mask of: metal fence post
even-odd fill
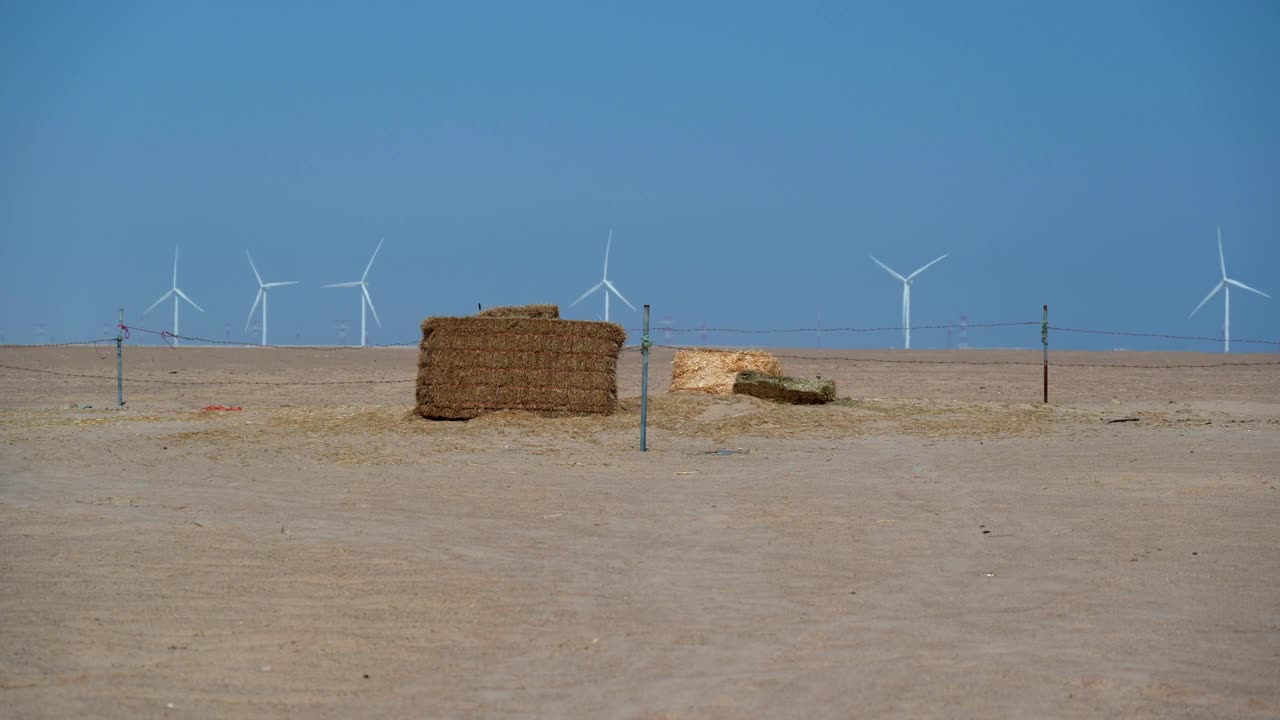
[[[1049,330],[1048,307],[1046,303],[1043,308],[1042,334],[1043,356],[1043,403],[1048,404],[1049,363],[1048,356],[1048,340]]]
[[[640,436],[640,448],[642,452],[647,451],[647,399],[649,356],[651,343],[649,335],[650,329],[650,306],[645,303],[643,315],[643,331],[641,343],[642,365],[641,390],[641,413]]]
[[[122,349],[124,328],[123,321],[123,308],[120,307],[117,331],[117,385],[118,407],[122,409],[124,404],[123,395]]]

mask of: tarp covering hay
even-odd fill
[[[677,351],[674,358],[670,392],[697,392],[719,395],[732,395],[735,378],[740,371],[752,370],[769,375],[782,375],[782,368],[777,358],[767,352],[755,350],[743,350],[739,351],[686,349]]]
[[[626,330],[614,323],[573,321],[547,318],[474,316],[470,317],[432,317],[423,322],[416,395],[416,413],[428,419],[470,419],[491,411],[520,410],[549,415],[609,414],[617,409],[616,370],[618,355],[626,339]]]
[[[496,307],[483,310],[474,317],[524,318],[559,319],[558,306],[553,304],[533,304],[531,305]]]
[[[795,404],[825,404],[835,400],[836,388],[834,381],[808,378],[799,378],[769,375],[750,370],[739,372],[736,376],[733,387],[734,394],[745,394],[764,399]]]

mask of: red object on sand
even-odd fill
[[[240,406],[208,405],[200,411],[205,412],[230,411],[241,411],[244,409]]]

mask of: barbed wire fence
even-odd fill
[[[154,336],[176,350],[175,340],[196,344],[181,346],[188,349],[220,346],[313,352],[356,352],[373,349],[417,347],[418,341],[347,346],[257,344],[185,335],[120,323],[117,338],[96,338],[54,343],[24,344],[0,344],[0,349],[24,349],[116,346],[118,355],[126,347],[141,347],[132,342],[134,333]],[[416,382],[416,378],[331,380],[263,380],[245,379],[223,380],[181,380],[124,376],[122,364],[115,376],[74,372],[0,362],[0,369],[12,372],[118,383],[123,406],[123,383],[183,386],[295,386],[303,387],[406,384]],[[799,349],[770,352],[777,358],[843,364],[889,364],[955,366],[1042,366],[1041,360],[969,359],[963,357],[969,350],[948,350],[956,357],[871,357],[856,349],[823,348],[804,355]],[[968,329],[1020,328],[1036,327],[1046,334],[1051,333],[1155,339],[1203,343],[1222,343],[1224,338],[1055,326],[1043,321],[968,323]],[[685,334],[689,333],[771,337],[815,333],[857,335],[905,331],[904,327],[770,328],[682,328],[663,326],[662,333]],[[1238,361],[1150,364],[1121,362],[1107,363],[1073,361],[1053,362],[1054,368],[1086,368],[1164,370],[1280,366],[1280,361],[1252,360]],[[736,352],[742,349],[703,345],[652,342],[646,334],[641,343],[623,346],[623,352],[641,352],[645,346],[676,351],[687,350]],[[1280,341],[1253,339],[1232,339],[1233,343],[1255,347],[1269,351],[1280,350]],[[948,330],[956,328],[955,324],[912,326],[913,331]],[[633,328],[628,333],[644,333],[643,329]]]

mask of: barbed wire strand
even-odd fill
[[[1051,325],[1049,329],[1053,331],[1083,334],[1092,334],[1114,336],[1140,337],[1166,339],[1211,342],[1217,343],[1224,342],[1226,338],[1218,338],[1199,336],[1184,336],[1124,331],[1112,331],[1070,328]],[[1260,344],[1265,345],[1280,346],[1280,341],[1272,341],[1256,339],[1230,339],[1231,343]]]
[[[126,376],[122,379],[127,383],[142,383],[176,385],[198,385],[202,386],[219,385],[250,385],[295,386],[354,385],[369,384],[390,384],[416,382],[416,378],[385,380],[306,381],[265,381],[243,380],[211,380],[189,381],[142,378],[131,378]],[[116,376],[65,372],[0,364],[0,368],[65,377],[110,381],[116,381]]]
[[[901,332],[907,328],[900,327],[869,327],[865,328],[851,327],[817,328],[747,329],[735,328],[684,328],[650,327],[650,333],[661,332],[686,333],[700,332],[711,333],[769,334],[804,333],[848,333]],[[967,324],[968,329],[1041,325],[1041,321],[1016,321],[1010,322]],[[912,326],[911,331],[924,330],[958,329],[962,326],[955,324]],[[633,329],[628,332],[642,332],[642,329]]]
[[[885,364],[984,366],[1040,366],[1042,362],[1010,360],[942,360],[891,358],[845,357],[817,356],[773,353],[776,358],[838,364],[857,364],[862,363]],[[372,380],[298,381],[233,380],[207,380],[191,381],[125,377],[124,382],[171,385],[225,386],[230,385],[271,386],[318,386],[395,384],[415,382],[416,378]],[[1204,369],[1231,367],[1247,367],[1280,366],[1280,361],[1228,362],[1217,363],[1156,365],[1121,363],[1054,363],[1051,367],[1062,368],[1141,369],[1157,370]],[[116,380],[116,376],[66,372],[4,364],[0,364],[3,369],[64,377],[102,381]],[[731,353],[741,351],[732,349],[653,344],[652,346],[665,349]],[[622,351],[633,352],[640,350],[641,345],[623,347]]]
[[[156,335],[176,349],[169,339],[176,339],[197,343],[248,348],[259,347],[288,350],[326,351],[346,351],[373,348],[409,348],[419,345],[417,340],[403,342],[337,346],[321,345],[281,345],[217,339],[175,334],[167,331],[120,325],[127,340],[131,331]],[[711,333],[750,334],[853,333],[900,332],[906,329],[899,327],[781,328],[746,329],[742,328],[689,328],[663,327],[651,328],[651,333]],[[1223,342],[1225,338],[1127,331],[1116,331],[1050,326],[1050,331],[1085,334],[1132,337],[1213,343]],[[28,348],[107,344],[116,342],[115,338],[99,339],[95,338],[61,343],[23,344],[0,344],[0,348]],[[964,327],[972,329],[1036,326],[1041,325],[1041,321],[1013,321],[969,324]],[[1280,341],[1245,338],[1231,340],[1238,344],[1280,346]],[[912,326],[913,331],[956,329],[962,326],[954,324]],[[641,329],[631,328],[628,333],[641,333]]]
[[[0,349],[38,348],[97,345],[104,344],[113,344],[117,341],[114,337],[109,339],[91,339],[54,343],[24,344],[0,344]]]
[[[263,344],[243,341],[223,340],[176,334],[163,330],[158,331],[122,325],[123,329],[158,335],[168,342],[169,338],[212,345],[221,345],[248,348],[265,348],[291,350],[330,351],[346,351],[373,348],[387,348],[414,347],[418,346],[418,341],[394,343],[332,346],[318,345],[289,345]]]
[[[956,365],[973,366],[994,365],[1042,367],[1042,361],[994,360],[986,361],[964,360],[939,360],[896,358],[840,357],[785,354],[770,352],[775,358],[822,362],[843,363],[911,364],[930,365]],[[1200,364],[1145,365],[1145,364],[1056,362],[1049,363],[1051,368],[1069,368],[1073,367],[1147,369],[1188,369],[1260,366],[1280,366],[1280,361],[1263,361],[1261,362],[1231,362]],[[656,344],[652,346],[675,350],[687,350],[732,353],[741,352],[743,349],[714,348],[699,346],[682,346]],[[1035,352],[1033,349],[1022,352]]]

